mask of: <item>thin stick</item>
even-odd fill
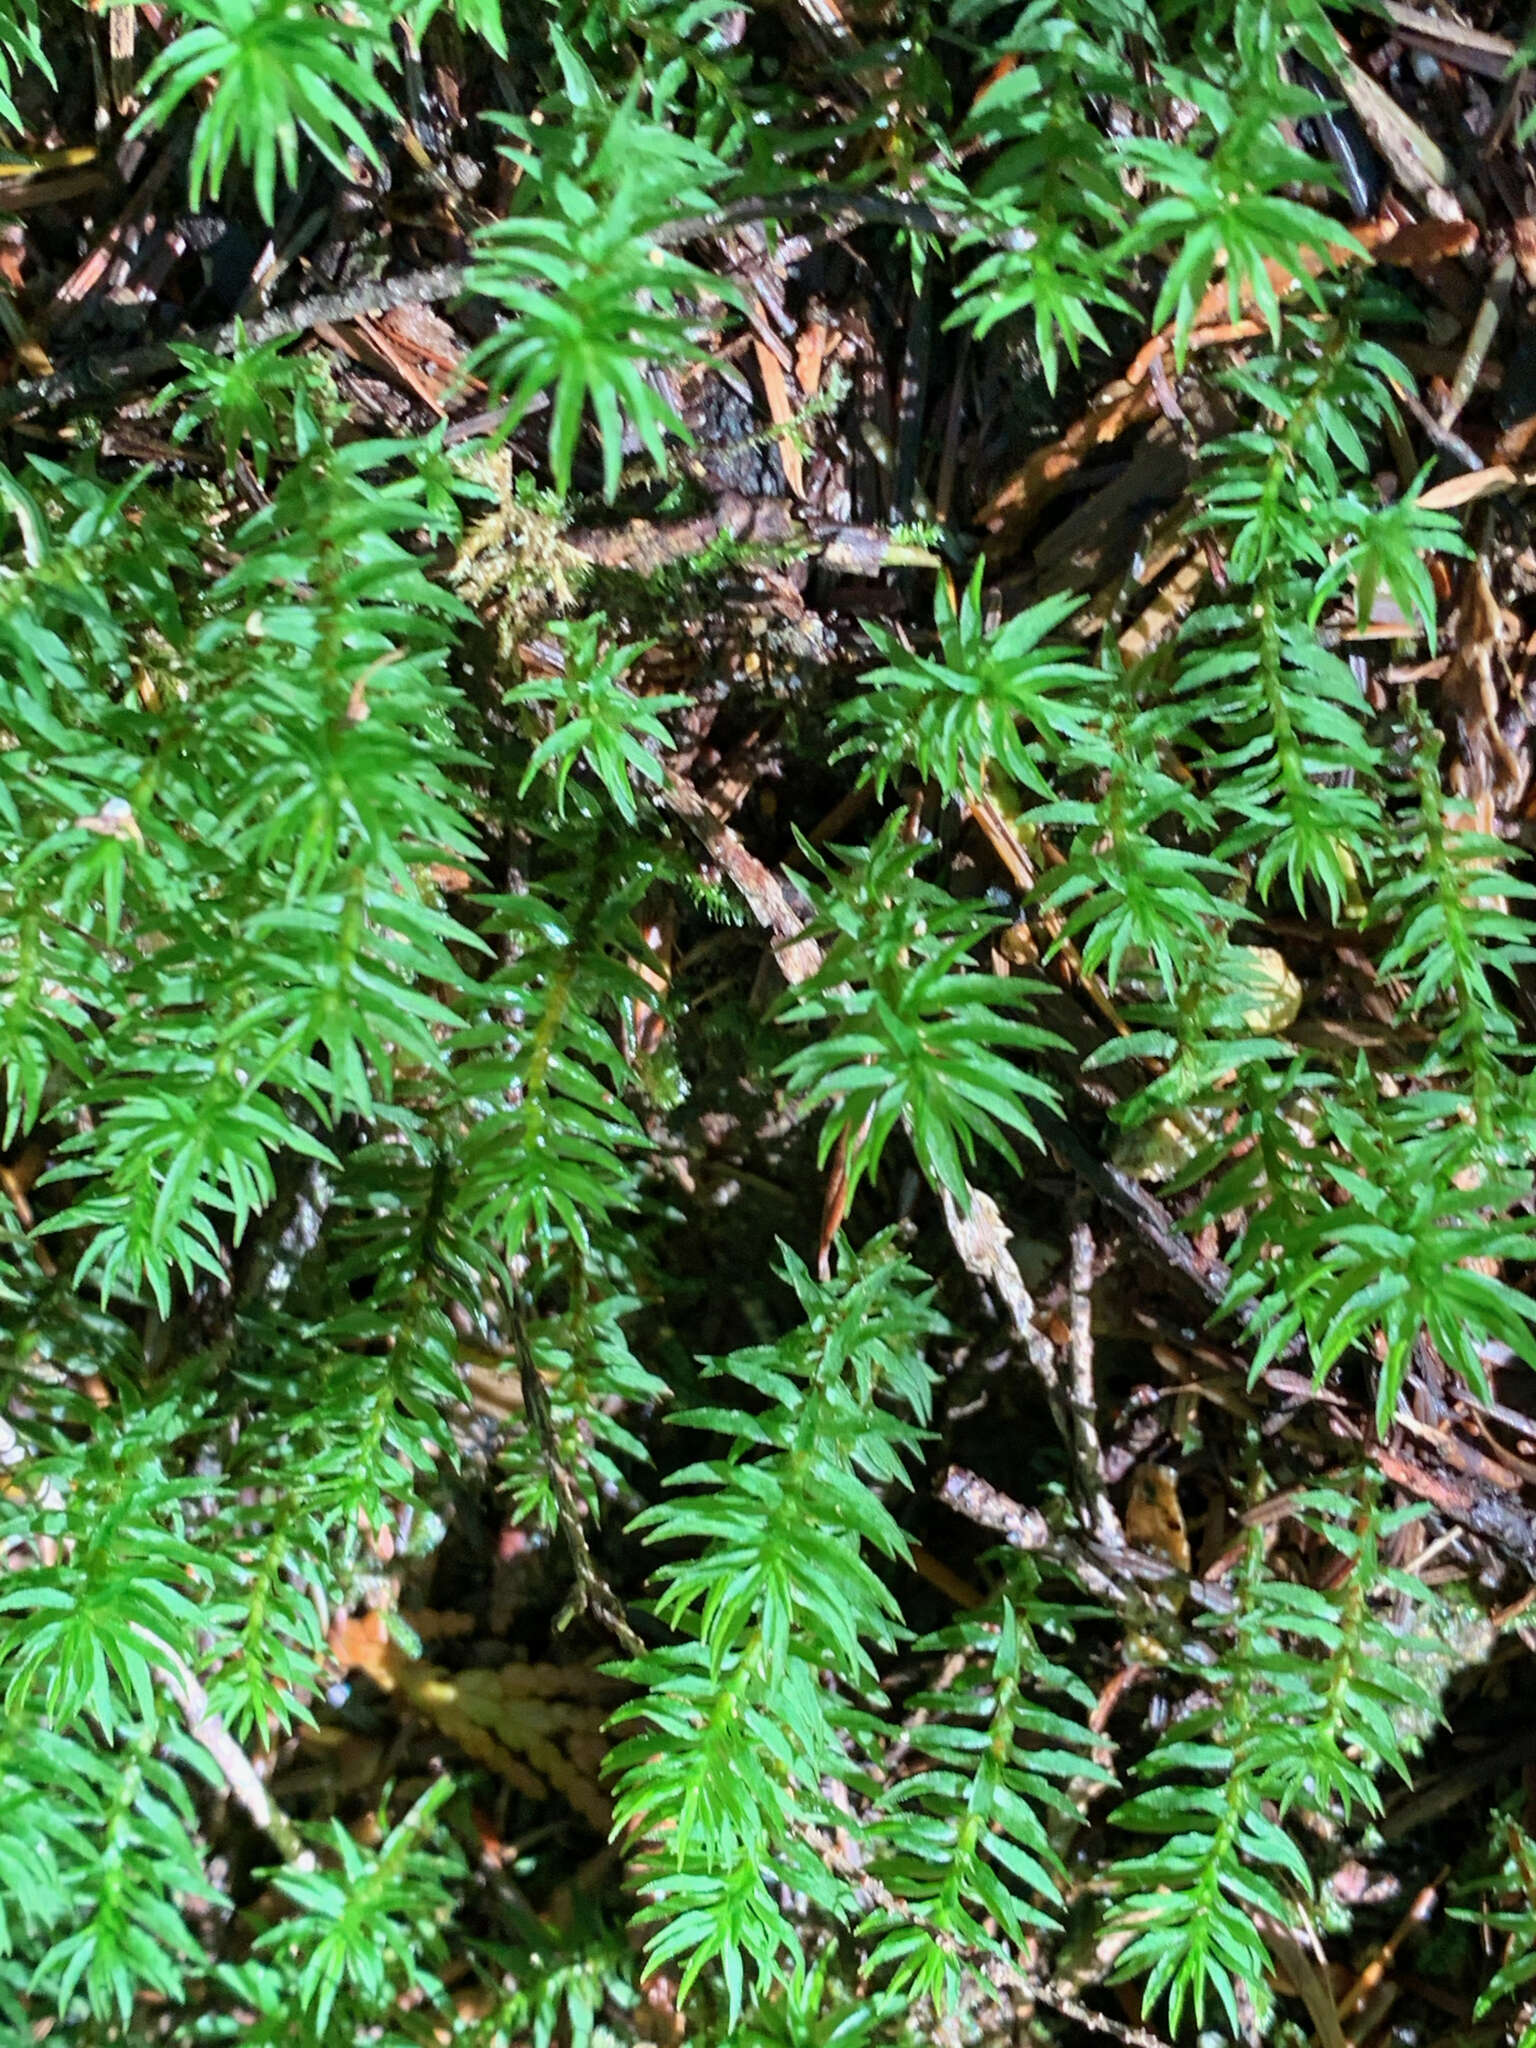
[[[989,1193],[967,1186],[968,1205],[964,1214],[948,1188],[939,1189],[944,1216],[954,1248],[969,1272],[994,1290],[1030,1363],[1043,1380],[1054,1407],[1062,1407],[1057,1381],[1055,1348],[1035,1320],[1035,1304],[1008,1246],[1009,1232],[998,1206]],[[1070,1430],[1063,1431],[1070,1443]]]
[[[1206,1299],[1219,1306],[1226,1297],[1231,1278],[1222,1261],[1203,1259],[1156,1197],[1120,1169],[1094,1155],[1065,1120],[1042,1108],[1033,1112],[1048,1146],[1094,1195],[1125,1218],[1164,1264],[1187,1277]]]
[[[1047,1981],[1041,1982],[1002,1958],[989,1956],[972,1964],[978,1978],[1030,2005],[1043,2005],[1066,2016],[1087,2029],[1121,2042],[1124,2048],[1168,2048],[1157,2034],[1099,2013],[1083,2003],[1072,1988]],[[914,1908],[896,1896],[858,1861],[857,1852],[843,1846],[843,1838],[810,1825],[799,1832],[825,1865],[857,1888],[874,1908],[896,1920],[912,1924],[918,1917]],[[937,1945],[962,1961],[970,1960],[952,1937],[934,1936]]]
[[[1094,1373],[1094,1350],[1091,1324],[1094,1251],[1094,1241],[1088,1225],[1080,1221],[1071,1231],[1069,1280],[1070,1326],[1067,1393],[1077,1474],[1087,1528],[1095,1541],[1113,1550],[1123,1546],[1124,1534],[1106,1489],[1104,1457],[1097,1424]]]
[[[243,1749],[230,1735],[195,1675],[167,1645],[137,1624],[133,1630],[153,1652],[159,1676],[181,1710],[188,1731],[218,1766],[229,1788],[254,1823],[275,1845],[286,1862],[304,1870],[314,1868],[314,1853],[305,1848],[293,1824],[273,1800]]]
[[[448,265],[361,284],[344,291],[320,295],[276,310],[247,323],[234,320],[215,330],[187,338],[187,344],[217,355],[232,355],[241,345],[258,346],[267,341],[367,315],[456,297],[465,290],[467,266]],[[30,412],[73,404],[102,402],[152,377],[182,367],[169,343],[157,343],[118,353],[98,352],[46,378],[25,380],[0,391],[0,420],[13,419]]]
[[[470,289],[470,265],[448,264],[357,285],[276,309],[243,325],[236,320],[187,339],[191,345],[219,355],[330,324],[460,297]],[[872,193],[834,193],[823,187],[742,201],[709,213],[666,221],[647,237],[656,248],[674,247],[751,222],[820,213],[848,228],[872,223],[952,239],[984,226],[978,219]],[[0,391],[0,421],[69,404],[102,402],[153,376],[176,370],[180,362],[167,342],[116,353],[99,352],[46,378],[25,380]],[[1009,245],[1027,249],[1035,238],[1021,229]]]
[[[1236,1602],[1227,1587],[1182,1572],[1162,1558],[1121,1543],[1112,1548],[1089,1544],[1052,1528],[1040,1511],[1024,1507],[964,1467],[951,1466],[942,1474],[935,1490],[938,1498],[978,1526],[998,1531],[1014,1549],[1051,1556],[1073,1574],[1086,1592],[1118,1610],[1135,1603],[1134,1586],[1176,1588],[1181,1597],[1214,1613],[1233,1613]]]
[[[668,767],[656,799],[689,827],[745,902],[758,924],[776,936],[775,959],[786,981],[793,986],[811,977],[821,965],[821,951],[815,940],[802,936],[811,906],[776,873],[750,853],[736,832],[716,815],[690,782]]]
[[[1150,2031],[1097,2012],[1067,1990],[1051,1983],[1039,1984],[1008,1968],[1007,1975],[1010,1984],[1021,1990],[1030,2002],[1044,2005],[1090,2031],[1104,2035],[1124,2044],[1124,2048],[1166,2048],[1160,2037]]]
[[[628,1620],[621,1603],[602,1576],[591,1555],[582,1524],[581,1502],[573,1479],[560,1455],[548,1393],[540,1379],[521,1319],[514,1317],[513,1326],[525,1412],[536,1430],[555,1497],[559,1524],[571,1558],[576,1581],[568,1611],[587,1610],[614,1635],[631,1657],[643,1656],[645,1645]]]
[[[1459,434],[1432,414],[1412,392],[1404,390],[1399,394],[1402,402],[1437,448],[1470,471],[1480,471],[1484,466],[1481,458]]]
[[[1410,1934],[1429,1920],[1438,1901],[1439,1889],[1449,1874],[1449,1866],[1443,1866],[1435,1879],[1420,1890],[1396,1928],[1361,1972],[1339,2005],[1340,2019],[1346,2019],[1354,2015],[1365,2003],[1394,1961],[1398,1950]]]
[[[1516,268],[1515,255],[1509,250],[1495,263],[1438,423],[1447,432],[1452,428],[1475,388],[1511,294]]]

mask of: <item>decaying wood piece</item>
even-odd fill
[[[1168,1560],[1123,1543],[1107,1547],[1053,1527],[1039,1511],[1023,1507],[974,1472],[953,1465],[942,1474],[935,1489],[938,1498],[974,1524],[995,1531],[1020,1550],[1050,1555],[1071,1572],[1086,1593],[1120,1611],[1143,1603],[1136,1589],[1156,1589],[1214,1613],[1229,1614],[1236,1610],[1234,1596],[1224,1585],[1183,1572]]]
[[[821,963],[820,947],[802,934],[812,908],[802,895],[748,851],[738,835],[726,824],[685,779],[668,767],[657,800],[688,826],[748,907],[760,927],[773,933],[780,942],[773,953],[785,980],[793,986],[815,974]]]
[[[1471,1481],[1453,1482],[1447,1475],[1437,1474],[1385,1447],[1373,1453],[1374,1462],[1385,1478],[1411,1498],[1428,1503],[1448,1519],[1480,1536],[1527,1573],[1536,1576],[1536,1518],[1519,1503]]]
[[[873,576],[893,567],[938,567],[940,558],[929,550],[896,541],[887,529],[825,521],[802,515],[793,500],[726,491],[705,512],[674,520],[637,519],[613,525],[571,528],[562,535],[566,545],[595,565],[649,575],[673,563],[689,560],[724,534],[744,545],[789,549],[816,555],[837,572]]]

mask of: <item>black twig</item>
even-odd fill
[[[797,192],[745,199],[706,213],[666,221],[649,233],[651,243],[667,249],[756,222],[824,214],[829,226],[885,225],[949,239],[973,232],[996,233],[982,218],[874,193],[839,193],[819,185]],[[185,339],[189,345],[219,356],[326,325],[382,314],[403,306],[439,303],[462,297],[472,289],[470,264],[458,263],[407,272],[298,301],[244,322],[237,319]],[[100,404],[181,365],[170,343],[160,342],[114,352],[98,351],[46,377],[24,380],[0,391],[0,422],[67,406]],[[1023,247],[1034,239],[1017,229],[1002,240]]]
[[[559,1525],[572,1560],[576,1582],[561,1623],[576,1612],[587,1611],[619,1641],[631,1658],[643,1655],[645,1645],[629,1621],[623,1606],[594,1563],[583,1526],[582,1506],[576,1486],[560,1455],[548,1393],[539,1375],[521,1320],[512,1318],[525,1411],[537,1433],[556,1502]]]

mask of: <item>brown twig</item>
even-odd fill
[[[1087,2029],[1121,2042],[1124,2048],[1168,2048],[1153,2032],[1093,2011],[1069,1986],[1038,1980],[1002,1958],[988,1957],[974,1961],[975,1974],[1030,2006],[1043,2004]],[[912,1922],[917,1918],[916,1909],[898,1898],[859,1862],[857,1852],[826,1831],[808,1825],[800,1830],[802,1837],[827,1867],[858,1888],[870,1904],[897,1921]],[[943,1950],[964,1961],[964,1951],[947,1935],[933,1936]]]
[[[1439,1775],[1420,1790],[1406,1792],[1390,1804],[1378,1826],[1384,1842],[1395,1843],[1444,1816],[1482,1787],[1536,1762],[1536,1728],[1526,1727],[1508,1741]]]
[[[1093,1154],[1066,1121],[1045,1110],[1032,1110],[1047,1145],[1094,1195],[1125,1219],[1164,1264],[1185,1276],[1207,1300],[1218,1306],[1225,1300],[1230,1281],[1229,1269],[1219,1260],[1202,1258],[1160,1202],[1129,1175]]]
[[[1330,1984],[1297,1935],[1269,1914],[1255,1913],[1254,1923],[1291,1992],[1302,1999],[1312,2020],[1320,2048],[1348,2048]]]
[[[1094,1413],[1091,1334],[1088,1329],[1087,1282],[1080,1308],[1075,1297],[1067,1373],[1064,1377],[1056,1346],[1036,1322],[1035,1304],[1009,1247],[1009,1229],[996,1202],[986,1192],[967,1185],[968,1206],[964,1212],[947,1188],[938,1190],[951,1241],[968,1271],[993,1291],[1002,1304],[1017,1341],[1040,1380],[1058,1431],[1072,1459],[1077,1477],[1083,1527],[1093,1541],[1115,1551],[1124,1540],[1104,1486],[1104,1462]],[[1087,1238],[1091,1281],[1092,1239]]]
[[[298,301],[243,323],[237,320],[187,338],[190,345],[218,355],[362,317],[382,314],[404,306],[436,303],[460,297],[470,289],[470,266],[460,263],[414,271]],[[752,222],[823,213],[831,224],[893,226],[954,239],[986,225],[978,219],[875,193],[831,193],[824,186],[744,201],[708,213],[664,222],[648,236],[657,248],[675,247]],[[179,360],[167,342],[112,353],[98,352],[49,376],[21,381],[0,391],[0,422],[65,405],[102,403],[151,378],[178,369]],[[1034,238],[1021,230],[1018,247],[1028,247]]]
[[[1437,419],[1411,391],[1404,389],[1398,394],[1401,401],[1438,450],[1460,464],[1468,471],[1477,471],[1483,468],[1482,459],[1470,445],[1448,425]]]
[[[1040,1511],[1023,1507],[973,1472],[953,1465],[942,1474],[935,1490],[938,1498],[977,1526],[997,1531],[1016,1549],[1051,1556],[1074,1576],[1089,1595],[1120,1611],[1135,1602],[1135,1587],[1172,1587],[1194,1604],[1223,1615],[1234,1611],[1233,1595],[1221,1585],[1182,1572],[1162,1558],[1132,1548],[1123,1541],[1111,1547],[1088,1543],[1052,1528]]]
[[[1499,325],[1509,302],[1516,271],[1516,257],[1511,249],[1495,263],[1440,417],[1439,426],[1449,433],[1475,389]]]
[[[1384,1942],[1361,1972],[1338,2006],[1339,2017],[1346,2020],[1360,2009],[1382,1980],[1405,1940],[1430,1919],[1438,1902],[1439,1890],[1449,1873],[1449,1866],[1443,1866],[1435,1879],[1420,1890],[1389,1938]]]
[[[220,355],[233,353],[240,345],[258,346],[270,340],[404,306],[453,299],[466,289],[467,269],[465,265],[446,265],[365,283],[284,306],[246,323],[233,320],[214,330],[186,338],[189,345]],[[157,343],[115,353],[97,352],[48,377],[21,381],[0,391],[0,421],[72,404],[104,402],[152,377],[179,369],[180,361],[169,343]]]
[[[811,907],[779,877],[750,853],[732,828],[719,818],[693,786],[673,770],[667,769],[656,799],[689,827],[746,903],[757,923],[780,940],[774,954],[785,980],[793,986],[814,974],[822,961],[819,946],[802,935]]]
[[[1086,2029],[1123,2043],[1123,2048],[1166,2048],[1160,2037],[1151,2031],[1097,2012],[1066,1988],[1049,1982],[1042,1984],[1005,1965],[998,1965],[999,1972],[1012,1989],[1022,1992],[1028,2001],[1045,2006]]]
[[[1055,1348],[1035,1320],[1035,1305],[1009,1249],[1009,1231],[996,1202],[986,1192],[967,1186],[968,1203],[965,1213],[948,1189],[940,1189],[941,1204],[951,1241],[969,1273],[993,1290],[1001,1302],[1024,1353],[1044,1383],[1054,1406],[1062,1406],[1057,1381]],[[1064,1435],[1071,1441],[1063,1408]]]
[[[1448,16],[1442,17],[1402,3],[1398,0],[1381,0],[1381,11],[1393,23],[1398,39],[1411,48],[1422,50],[1495,82],[1505,79],[1518,46],[1506,38],[1475,30]]]
[[[1094,1370],[1094,1349],[1091,1323],[1094,1252],[1094,1241],[1088,1225],[1080,1221],[1071,1231],[1069,1286],[1070,1308],[1067,1397],[1077,1478],[1087,1530],[1094,1541],[1112,1550],[1123,1547],[1124,1535],[1106,1489],[1104,1456],[1098,1430]]]
[[[228,1732],[195,1675],[165,1643],[137,1624],[132,1629],[152,1652],[157,1673],[181,1711],[188,1732],[217,1765],[234,1797],[261,1831],[269,1837],[287,1863],[303,1869],[314,1868],[314,1854],[305,1848],[292,1822],[275,1803],[243,1749]]]
[[[547,1390],[539,1376],[521,1319],[514,1316],[513,1326],[525,1412],[535,1428],[555,1498],[560,1528],[572,1561],[575,1581],[571,1598],[557,1628],[574,1611],[586,1611],[608,1629],[632,1658],[643,1655],[645,1644],[629,1622],[622,1605],[594,1563],[582,1523],[582,1506],[576,1485],[561,1456]]]
[[[1480,1535],[1529,1573],[1536,1573],[1536,1518],[1519,1502],[1505,1499],[1472,1483],[1453,1483],[1446,1475],[1434,1473],[1386,1449],[1378,1449],[1373,1457],[1384,1477],[1414,1498],[1427,1501],[1450,1520]]]

